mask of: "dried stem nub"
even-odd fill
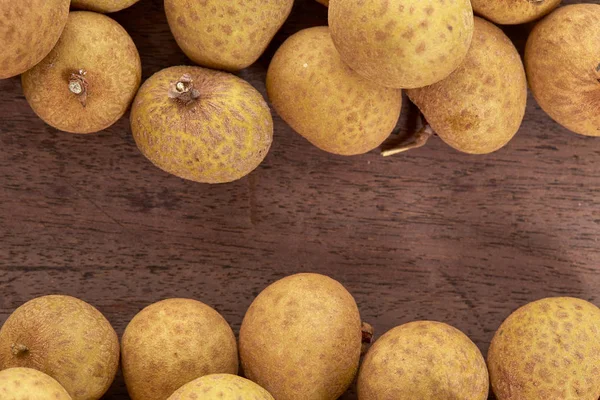
[[[373,340],[374,332],[374,328],[369,324],[365,322],[362,322],[361,330],[362,334],[362,343],[361,354],[365,354]]]
[[[200,92],[194,88],[192,76],[188,74],[184,74],[179,80],[170,84],[168,94],[169,98],[178,100],[182,102],[187,105],[194,101],[200,97]]]
[[[435,134],[435,133],[429,124],[421,114],[421,117],[423,125],[421,129],[417,132],[409,137],[408,139],[389,149],[384,150],[381,152],[382,156],[386,157],[398,154],[413,149],[419,148],[424,146],[428,142],[429,138]]]
[[[88,94],[88,83],[85,77],[87,73],[84,69],[79,69],[78,71],[70,75],[68,87],[71,92],[77,96],[79,100],[83,107],[86,107],[86,103]]]
[[[22,344],[13,343],[11,347],[11,351],[14,356],[22,356],[26,355],[29,351],[28,347]]]

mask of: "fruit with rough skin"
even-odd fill
[[[498,28],[485,20],[475,17],[475,30],[471,47],[463,64],[447,78],[435,84],[422,88],[407,91],[408,96],[419,108],[432,128],[447,144],[460,151],[472,154],[487,154],[498,150],[506,145],[514,136],[520,128],[525,112],[527,97],[527,85],[524,68],[518,52],[508,37]]]
[[[22,84],[25,97],[36,114],[48,124],[60,130],[73,133],[93,133],[109,127],[124,115],[132,101],[141,81],[141,62],[136,46],[128,34],[116,21],[102,14],[84,11],[70,12],[67,24],[58,43],[43,61],[22,75]]]
[[[255,383],[239,376],[227,374],[214,374],[201,377],[183,386],[166,400],[195,400],[199,399],[206,400],[239,400],[243,399],[262,400],[274,400],[274,398],[264,389]]]
[[[17,308],[8,318],[0,331],[0,369],[16,367],[23,367],[36,369],[56,379],[67,391],[73,400],[99,400],[113,383],[119,364],[119,344],[117,334],[103,315],[95,308],[86,302],[72,297],[59,295],[51,295],[33,299]]]
[[[205,183],[226,183],[242,178],[254,170],[264,160],[272,143],[273,123],[269,107],[260,93],[245,81],[231,74],[198,67],[179,66],[165,69],[152,76],[142,85],[133,104],[130,118],[133,136],[141,152],[160,169],[185,179]]]
[[[513,0],[509,1],[503,0],[471,0],[472,5],[475,12],[489,20],[498,24],[521,24],[536,20],[549,13],[556,8],[560,4],[561,0]]]
[[[383,87],[360,76],[350,69],[341,59],[333,44],[327,27],[315,27],[300,31],[286,40],[273,57],[267,74],[266,85],[269,97],[274,107],[282,118],[295,130],[316,146],[328,152],[343,155],[353,155],[366,153],[379,146],[392,132],[399,118],[402,104],[401,90]]]
[[[432,84],[445,78],[461,64],[469,48],[473,32],[473,13],[470,0],[458,0],[442,4],[439,0],[329,0],[329,25],[333,41],[343,60],[354,70],[361,75],[384,86],[398,88],[416,88]]]
[[[0,3],[0,80],[16,76],[28,70],[38,63],[50,52],[57,42],[67,22],[70,0],[33,0],[27,1],[7,0]]]
[[[374,343],[363,361],[359,374],[357,386],[359,400],[410,399],[487,400],[489,390],[489,380],[485,361],[478,347],[461,331],[444,323],[428,321],[417,321],[396,327],[386,333]]]
[[[355,377],[361,352],[362,336],[360,315],[354,297],[338,282],[324,275],[303,273],[286,277],[265,288],[254,300],[243,319],[239,339],[240,358],[245,376],[262,386],[278,400],[300,399],[307,400],[334,400],[343,394]]]
[[[487,360],[492,388],[498,400],[534,400],[545,399],[576,400],[597,400],[600,396],[600,309],[589,302],[579,299],[564,297],[560,298],[548,298],[530,303],[518,309],[504,321],[494,336],[489,349]]]
[[[129,7],[133,5],[140,0],[72,0],[72,5],[74,8],[93,11],[103,13],[110,13],[119,11]]]
[[[184,384],[208,374],[223,373],[238,374],[238,357],[236,339],[229,325],[219,313],[204,303],[189,299],[168,299],[153,304],[145,308],[136,315],[126,328],[121,341],[122,351],[122,369],[127,389],[132,400],[165,400]]]
[[[534,27],[527,42],[525,53],[525,64],[532,93],[543,110],[559,124],[576,133],[588,136],[600,136],[600,4],[575,4],[560,8],[545,18]]]
[[[37,370],[28,368],[9,368],[4,370],[0,371],[0,391],[2,400],[72,400],[66,390],[53,378]]]
[[[251,65],[261,56],[290,13],[293,5],[293,0],[255,0],[233,1],[207,0],[201,1],[179,0],[165,0],[164,4],[168,22],[173,35],[179,46],[188,57],[196,63],[206,67],[230,71],[238,71]]]

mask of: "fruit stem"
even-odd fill
[[[386,157],[398,154],[413,149],[419,148],[424,146],[428,142],[429,138],[435,134],[435,133],[429,124],[425,119],[423,115],[421,115],[422,122],[423,124],[421,129],[417,132],[409,137],[408,140],[404,141],[393,147],[389,149],[384,150],[381,152],[382,156]]]
[[[374,328],[369,324],[365,322],[362,322],[361,330],[362,334],[362,345],[361,354],[365,354],[373,340],[374,332]]]
[[[28,347],[22,344],[20,344],[14,343],[16,344],[12,344],[11,349],[12,354],[17,357],[25,355],[29,351]]]
[[[78,97],[78,99],[84,108],[86,107],[86,103],[88,92],[88,83],[85,77],[87,73],[84,69],[80,69],[76,72],[71,74],[69,80],[68,87],[70,91]]]
[[[168,94],[169,98],[182,101],[186,106],[200,97],[200,92],[194,88],[192,76],[188,74],[184,74],[179,80],[170,84]]]

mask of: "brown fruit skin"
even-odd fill
[[[366,153],[378,147],[393,131],[399,118],[402,104],[402,95],[400,90],[380,86],[360,76],[350,69],[341,59],[332,41],[327,27],[316,27],[303,30],[288,38],[275,54],[268,70],[266,84],[268,95],[274,107],[282,118],[295,130],[320,149],[336,154],[345,155],[354,155]]]
[[[66,390],[53,378],[37,370],[28,368],[11,368],[0,371],[0,392],[2,400],[72,400]]]
[[[27,1],[5,0],[0,2],[0,79],[6,79],[23,73],[38,63],[50,52],[57,42],[66,24],[69,12],[70,0],[33,0]]]
[[[444,323],[429,321],[417,321],[396,327],[386,333],[373,344],[363,361],[357,382],[358,398],[362,400],[408,399],[487,400],[489,390],[489,380],[485,360],[476,345],[461,331]]]
[[[153,304],[145,308],[136,315],[128,325],[122,337],[122,369],[128,392],[132,400],[165,400],[186,383],[208,374],[221,373],[238,374],[238,357],[236,339],[229,325],[218,312],[201,302],[189,299],[168,299]]]
[[[600,4],[575,4],[560,8],[538,23],[532,31],[527,42],[525,54],[525,64],[532,93],[543,110],[558,123],[570,130],[579,134],[589,136],[600,136]]]
[[[119,11],[129,7],[133,5],[140,0],[72,0],[72,5],[74,8],[98,12],[101,13],[110,13]]]
[[[238,71],[251,65],[261,56],[290,13],[293,5],[293,0],[246,0],[235,2],[216,0],[193,1],[189,0],[165,0],[164,4],[168,22],[174,37],[185,54],[197,64],[210,68],[231,71]]]
[[[141,152],[160,169],[185,179],[203,183],[226,183],[242,178],[254,170],[265,158],[271,145],[273,136],[273,122],[269,107],[260,93],[245,81],[231,74],[197,67],[178,66],[165,69],[155,74],[143,84],[133,104],[130,118],[133,136]],[[170,84],[179,80],[185,73],[193,77],[194,87],[200,91],[200,98],[188,104],[168,97]]]
[[[33,68],[22,75],[22,84],[25,97],[35,113],[48,124],[59,130],[74,133],[92,133],[100,131],[110,126],[123,116],[131,103],[141,82],[141,61],[135,45],[126,31],[114,20],[101,14],[83,11],[69,13],[69,18],[62,35],[56,46],[45,59]],[[85,108],[81,103],[78,96],[69,90],[69,76],[81,69],[85,70],[88,84],[88,94]]]
[[[498,27],[476,16],[473,41],[464,63],[446,79],[427,87],[407,91],[408,96],[419,108],[435,132],[448,144],[459,151],[471,154],[487,154],[498,150],[503,147],[512,139],[519,129],[525,113],[527,97],[527,86],[524,68],[518,52],[508,37]]]
[[[119,344],[117,334],[103,315],[95,308],[86,302],[69,296],[51,295],[34,299],[17,308],[8,318],[0,331],[0,369],[15,367],[23,367],[36,369],[56,379],[67,391],[73,400],[99,400],[111,385],[117,372],[119,361]],[[28,350],[21,354],[14,354],[19,345],[25,346]]]
[[[489,20],[498,24],[520,24],[533,21],[549,13],[556,8],[560,4],[561,0],[509,0],[471,0],[472,5],[475,12]]]
[[[547,298],[526,305],[518,309],[503,322],[493,338],[488,353],[488,365],[492,387],[497,400],[597,400],[600,396],[600,309],[587,301],[573,298]]]
[[[286,277],[270,285],[259,294],[246,313],[240,331],[239,342],[240,358],[245,376],[262,386],[278,400],[300,399],[305,400],[334,400],[344,393],[351,383],[357,371],[361,350],[361,323],[358,308],[351,294],[337,281],[322,275],[305,273]]]
[[[168,400],[247,400],[274,400],[274,398],[264,389],[255,383],[247,379],[235,375],[227,374],[215,374],[202,377],[188,383],[175,392]]]
[[[318,2],[326,6],[329,6],[329,0],[315,0]]]

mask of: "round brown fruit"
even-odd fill
[[[33,68],[22,75],[22,83],[25,96],[35,113],[47,123],[60,130],[73,133],[93,133],[109,127],[122,117],[130,105],[141,82],[141,61],[135,45],[129,35],[117,22],[106,16],[92,12],[80,11],[70,13],[67,24],[58,43],[46,58]]]
[[[535,20],[549,13],[560,4],[561,0],[514,0],[510,1],[502,0],[471,0],[474,11],[489,20],[499,24],[521,24]]]
[[[4,79],[18,75],[28,70],[41,61],[50,52],[57,42],[67,22],[70,0],[32,0],[28,1],[6,0],[0,2],[0,79]]]
[[[129,7],[138,2],[140,0],[72,0],[72,5],[74,8],[93,11],[103,13],[110,13],[119,11]]]
[[[236,339],[229,325],[218,312],[201,302],[189,299],[168,299],[148,306],[138,313],[127,326],[122,338],[122,369],[127,389],[132,400],[165,400],[184,384],[208,374],[223,373],[238,374],[238,360]]]
[[[201,377],[185,385],[175,392],[168,400],[195,400],[199,399],[206,400],[240,400],[244,399],[253,400],[274,400],[274,398],[264,389],[255,383],[239,376],[228,374],[214,374]]]
[[[248,83],[232,74],[196,67],[179,66],[165,69],[155,74],[142,85],[133,104],[130,118],[133,136],[141,152],[160,169],[185,179],[205,183],[224,183],[234,181],[248,175],[264,160],[272,143],[273,123],[269,107],[260,93]]]
[[[96,308],[81,300],[69,296],[51,295],[34,299],[17,308],[8,318],[0,331],[0,369],[16,367],[33,368],[45,373],[58,381],[67,391],[73,400],[99,400],[111,385],[117,372],[119,361],[119,344],[117,334],[107,320]]]
[[[72,400],[66,390],[53,378],[39,371],[28,368],[9,368],[4,370],[0,371],[0,390],[2,400]]]
[[[559,124],[576,133],[589,136],[600,136],[600,4],[575,4],[560,8],[545,18],[535,26],[528,39],[525,52],[525,64],[532,93],[543,110]]]

